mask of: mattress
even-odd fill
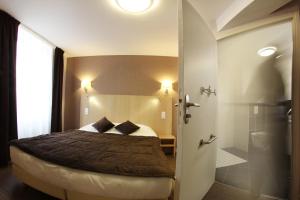
[[[99,196],[112,198],[131,199],[131,200],[138,199],[162,199],[166,198],[170,195],[174,181],[174,179],[162,177],[158,178],[152,177],[133,177],[117,175],[105,174],[73,169],[47,162],[28,154],[15,147],[11,146],[10,151],[11,159],[13,163],[33,176],[42,180],[47,180],[47,182],[70,191],[74,191]]]

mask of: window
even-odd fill
[[[17,108],[18,134],[19,138],[33,137],[37,135],[50,133],[51,125],[52,94],[52,92],[53,57],[54,47],[44,40],[39,37],[20,24],[18,33],[17,52],[16,74],[17,94]]]

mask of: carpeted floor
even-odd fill
[[[0,168],[0,200],[56,200],[56,198],[54,198],[38,191],[30,187],[25,185],[16,179],[12,174],[11,167],[8,167],[4,168]]]

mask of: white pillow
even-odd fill
[[[153,131],[153,129],[148,126],[141,124],[135,124],[140,127],[138,130],[131,134],[128,135],[131,136],[150,136],[155,137],[159,136]],[[85,131],[98,133],[97,129],[95,129],[92,125],[95,123],[90,123],[92,124],[89,124],[80,128],[79,130]],[[113,128],[109,130],[104,133],[122,134],[121,132],[114,128]],[[116,122],[112,123],[116,126],[121,123],[114,123]]]

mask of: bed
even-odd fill
[[[52,196],[66,200],[144,200],[148,199],[153,200],[167,200],[171,193],[174,183],[174,177],[168,176],[152,177],[118,175],[87,170],[78,169],[51,162],[43,157],[35,156],[15,146],[11,146],[10,150],[13,169],[13,174],[28,185]],[[111,121],[122,122],[129,120],[138,124],[141,128],[136,132],[132,133],[128,138],[133,138],[146,137],[153,138],[157,137],[159,133],[167,134],[171,134],[172,126],[172,98],[168,96],[161,97],[153,96],[113,95],[94,95],[87,98],[83,95],[81,99],[80,114],[80,124],[81,128],[77,131],[95,135],[99,134],[91,124],[105,116],[109,118]],[[107,135],[116,135],[117,138],[120,133],[114,128],[109,130]],[[166,119],[160,119],[161,112],[166,112]],[[86,116],[85,111],[88,106],[90,112]]]
[[[100,200],[123,200],[127,199],[134,200],[144,200],[148,199],[155,200],[166,200],[170,196],[174,183],[174,179],[170,177],[154,177],[130,176],[102,173],[86,170],[80,170],[53,163],[32,155],[29,153],[13,145],[10,148],[11,157],[13,165],[13,171],[16,177],[17,177],[25,183],[41,191],[49,194],[60,199],[79,200],[79,199]],[[139,123],[140,129],[129,136],[124,137],[137,138],[145,137],[153,138],[158,136],[150,127],[140,124]],[[90,124],[78,130],[81,134],[100,135],[94,127]],[[114,128],[102,134],[111,135],[110,138],[122,134]]]

